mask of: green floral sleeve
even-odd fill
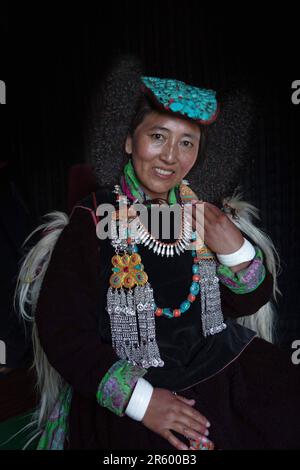
[[[263,254],[261,250],[258,246],[255,246],[255,257],[247,268],[243,269],[236,273],[233,272],[230,267],[221,264],[217,264],[217,274],[219,278],[220,282],[228,287],[229,289],[237,294],[243,294],[251,292],[255,290],[262,283],[265,278],[266,274],[266,270],[263,261]]]
[[[126,408],[138,379],[146,374],[147,370],[139,366],[134,365],[125,360],[119,360],[110,368],[101,381],[96,394],[98,403],[107,408],[119,416],[124,416],[124,412]]]

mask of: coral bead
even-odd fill
[[[198,282],[200,279],[200,275],[196,274],[194,275],[193,275],[192,279],[194,280],[192,281]]]
[[[163,309],[161,308],[157,308],[155,312],[156,317],[157,316],[161,316],[163,312]]]
[[[187,297],[190,302],[194,302],[196,298],[195,295],[191,294],[189,294],[188,297]]]
[[[178,309],[174,309],[173,311],[174,317],[180,317],[181,315],[181,311]]]

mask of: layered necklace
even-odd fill
[[[155,317],[177,318],[186,313],[201,291],[201,312],[199,307],[202,323],[202,332],[204,336],[212,335],[220,332],[226,328],[222,313],[215,258],[212,252],[203,244],[197,249],[197,234],[182,216],[180,237],[175,243],[164,243],[152,236],[139,219],[135,221],[136,233],[132,236],[129,223],[126,238],[120,238],[116,225],[112,226],[112,245],[116,253],[112,258],[112,274],[110,278],[110,286],[107,293],[107,310],[110,317],[112,340],[112,344],[118,356],[144,368],[153,367],[162,367],[164,363],[160,356],[159,350],[156,339],[155,324]],[[196,249],[190,250],[193,260],[192,271],[191,275],[192,279],[188,294],[185,300],[176,308],[156,306],[152,290],[139,253],[138,245],[142,244],[156,255],[171,257],[175,254],[179,255],[185,251],[192,242]],[[137,200],[136,194],[132,194],[132,184],[126,179],[127,187],[121,182],[122,187],[117,185],[114,190],[119,207],[128,202],[128,185],[130,189],[131,199]],[[196,196],[188,186],[181,184],[179,188],[181,203],[186,203]]]

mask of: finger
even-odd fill
[[[200,430],[198,425],[195,426],[193,423],[186,422],[188,423],[182,423],[182,421],[179,422],[175,422],[172,426],[172,430],[173,430],[181,434],[188,439],[192,439],[198,441],[205,438],[206,439],[209,434],[207,429],[203,425]],[[195,429],[196,426],[199,429]]]
[[[206,428],[210,427],[210,423],[208,419],[204,416],[197,410],[191,407],[185,407],[183,410],[184,414],[190,419],[201,425],[205,426]]]
[[[209,222],[217,221],[218,220],[227,218],[226,214],[223,212],[218,208],[212,204],[208,203],[205,203],[204,214],[205,220],[207,220]]]
[[[189,447],[182,442],[176,437],[174,435],[169,429],[164,436],[172,446],[179,450],[189,450]]]
[[[216,208],[215,207],[216,211],[210,207],[213,205],[208,205],[208,203],[204,203],[202,204],[197,204],[194,209],[195,211],[194,216],[201,222],[206,224],[211,224],[216,222],[220,216],[221,215],[223,216],[224,214]]]
[[[191,430],[194,434],[190,437],[195,437],[200,435],[207,436],[209,435],[209,430],[207,425],[192,418],[182,413],[181,415],[177,417],[177,421],[176,421],[180,427],[179,432],[185,435],[186,435],[186,431],[182,432],[182,430]]]
[[[175,395],[178,400],[183,402],[184,403],[185,403],[192,406],[194,403],[195,405],[195,400],[193,399],[188,399],[182,396],[175,394],[177,395]]]

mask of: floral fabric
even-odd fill
[[[98,403],[102,406],[106,407],[118,416],[124,416],[124,412],[126,408],[138,379],[146,374],[148,370],[132,364],[125,360],[119,360],[110,368],[100,383],[96,394]]]
[[[68,418],[70,410],[71,401],[72,397],[72,388],[68,385],[66,385],[61,392],[52,412],[47,422],[44,430],[37,446],[37,450],[63,450],[66,437],[68,433]]]
[[[228,287],[232,291],[237,294],[243,294],[251,292],[255,290],[262,283],[265,278],[266,274],[266,270],[263,261],[263,255],[261,249],[256,245],[255,250],[256,253],[255,256],[248,267],[239,271],[240,272],[235,273],[227,266],[217,263],[217,274],[219,278],[220,282]]]

